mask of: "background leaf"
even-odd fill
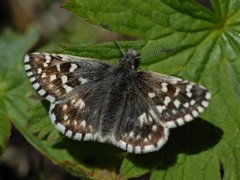
[[[1,112],[0,113],[0,125],[1,129],[0,134],[0,158],[2,154],[8,143],[9,138],[10,136],[10,132],[11,128],[10,123],[9,121],[5,115],[5,113]]]
[[[29,88],[29,84],[26,89],[26,85],[28,83],[22,81],[24,77],[22,66],[22,62],[21,60],[23,57],[23,53],[27,51],[36,41],[37,37],[36,31],[32,29],[30,32],[23,36],[18,35],[9,30],[5,30],[0,37],[0,128],[0,156],[7,144],[8,140],[10,136],[10,128],[11,128],[9,120],[13,118],[12,113],[13,108],[18,111],[21,109],[17,106],[26,106],[29,104],[25,102],[23,95],[27,88]]]

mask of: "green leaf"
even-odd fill
[[[0,158],[2,154],[8,143],[8,142],[10,135],[11,126],[9,120],[7,118],[5,113],[1,112],[0,113],[0,125],[1,129],[0,134]]]
[[[240,0],[212,0],[212,10],[207,9],[194,1],[184,0],[172,0],[174,1],[160,0],[147,1],[141,0],[129,0],[121,1],[113,0],[109,1],[103,0],[90,1],[86,0],[70,0],[64,5],[67,9],[95,24],[108,24],[114,31],[142,38],[145,42],[139,47],[142,55],[151,53],[159,49],[173,49],[174,53],[170,55],[163,54],[153,57],[144,57],[141,61],[145,69],[168,74],[172,74],[203,85],[209,88],[213,96],[208,110],[199,118],[186,126],[171,130],[169,141],[159,152],[138,156],[129,154],[121,166],[121,175],[126,178],[135,177],[151,171],[151,179],[192,179],[220,179],[220,167],[224,173],[224,178],[229,179],[237,179],[240,175],[239,171],[240,167],[240,140],[239,136],[240,128],[240,113],[239,109],[240,105],[240,58]],[[101,54],[101,50],[105,48],[105,45],[98,45],[100,55],[91,53],[92,47],[84,48],[85,55],[90,55],[107,59],[111,59],[116,57],[120,54],[112,51],[106,54]],[[75,48],[72,53],[78,53],[79,49]],[[128,47],[131,48],[131,42]]]
[[[24,106],[27,104],[23,100],[23,95],[25,90],[30,87],[28,85],[26,89],[26,83],[22,82],[25,77],[23,73],[22,62],[23,56],[30,47],[36,42],[37,36],[35,31],[31,30],[28,34],[24,35],[18,35],[9,30],[4,30],[0,38],[0,128],[1,126],[0,135],[0,156],[7,144],[10,134],[10,128],[11,128],[9,120],[13,118],[12,113],[11,114],[13,108],[20,109],[20,107],[17,107],[15,103],[19,103],[20,106]]]

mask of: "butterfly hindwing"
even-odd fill
[[[105,87],[106,85],[104,80],[91,83],[87,84],[78,89],[76,94],[67,99],[51,104],[49,114],[52,122],[60,132],[67,136],[76,140],[97,140],[101,142],[106,141],[101,138],[100,131],[101,126],[100,124],[102,116],[103,110],[103,104],[106,99],[107,93]]]
[[[117,141],[116,145],[125,150],[131,153],[144,153],[148,152],[155,151],[161,148],[163,144],[167,141],[168,137],[168,129],[158,118],[151,107],[151,104],[147,100],[140,90],[132,90],[127,92],[126,91],[126,96],[124,100],[125,101],[121,116],[121,120],[120,120],[115,132],[115,138]],[[133,81],[132,84],[137,84],[137,79],[134,83]]]

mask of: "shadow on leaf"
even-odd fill
[[[126,155],[123,151],[109,144],[105,144],[92,141],[78,141],[72,140],[66,137],[63,137],[62,139],[53,146],[53,148],[64,149],[65,149],[73,156],[76,161],[85,166],[91,168],[100,168],[104,169],[106,168],[111,170],[112,169],[118,170],[121,164],[122,160]]]

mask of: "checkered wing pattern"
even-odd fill
[[[139,88],[141,89],[145,96],[148,96],[149,101],[153,109],[157,114],[156,114],[159,118],[168,128],[172,128],[183,125],[183,124],[192,120],[205,110],[209,103],[211,96],[210,92],[204,87],[188,81],[176,77],[155,73],[140,72],[138,73],[142,80],[139,84]]]
[[[125,108],[121,117],[127,121],[119,121],[121,122],[117,131],[116,132],[116,136],[118,140],[118,146],[130,152],[139,153],[144,153],[159,150],[166,141],[167,141],[169,128],[180,126],[192,120],[200,114],[208,105],[211,95],[207,89],[194,83],[175,77],[155,73],[145,72],[137,72],[134,81],[134,91],[127,93]]]
[[[37,53],[33,53],[25,56],[24,64],[27,75],[31,82],[33,87],[40,96],[51,102],[49,114],[52,122],[60,132],[69,137],[79,140],[87,140],[90,134],[94,133],[96,130],[94,124],[97,125],[97,120],[96,114],[92,116],[85,104],[89,103],[92,108],[100,108],[96,106],[97,98],[89,99],[93,93],[89,93],[92,91],[97,91],[97,88],[108,70],[109,65],[94,59],[77,57],[68,55],[59,54]],[[90,115],[92,120],[88,122],[86,121]],[[96,95],[100,93],[100,99],[103,92],[98,91]]]
[[[68,98],[74,95],[79,88],[84,85],[101,80],[109,66],[107,64],[87,58],[83,58],[67,55],[56,54],[40,53],[33,53],[25,56],[24,66],[28,76],[34,88],[40,96],[44,97],[44,98],[52,103],[61,100]]]
[[[97,140],[101,141],[99,132],[100,122],[100,116],[102,107],[102,103],[104,99],[104,94],[106,94],[101,87],[102,82],[95,82],[94,85],[90,84],[82,87],[78,89],[78,93],[73,96],[62,102],[51,103],[49,114],[52,122],[61,133],[72,139],[77,140]]]

